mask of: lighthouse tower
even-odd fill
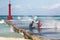
[[[9,0],[8,9],[8,20],[11,20],[12,19],[11,12],[11,5],[10,0]]]

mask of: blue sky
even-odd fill
[[[12,15],[60,15],[60,0],[10,0],[11,2],[11,6],[12,4],[11,9],[12,9],[11,12]],[[7,15],[8,13],[8,0],[0,0],[0,15]]]

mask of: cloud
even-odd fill
[[[17,4],[19,5],[14,5],[14,7],[12,8],[19,10],[21,10],[32,9],[32,5],[30,4]]]
[[[49,9],[54,9],[60,7],[60,2],[59,4],[55,4],[49,7]]]
[[[56,3],[58,4],[55,4],[48,6],[49,5],[45,6],[40,6],[42,7],[38,6],[35,6],[35,7],[30,4],[24,4],[26,5],[23,4],[15,5],[14,8],[20,10],[32,9],[42,9],[40,8],[47,10],[45,9],[50,10],[60,7],[60,3]]]
[[[48,10],[54,9],[60,7],[60,3],[55,4],[50,6],[44,6],[41,8],[45,9],[49,9]]]
[[[14,5],[14,8],[17,9],[21,9],[23,7],[20,5]]]

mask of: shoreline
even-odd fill
[[[14,38],[4,37],[0,37],[0,40],[28,40],[30,39],[20,38]]]

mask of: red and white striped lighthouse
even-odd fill
[[[12,19],[11,12],[11,5],[10,0],[9,0],[8,9],[8,20]]]

